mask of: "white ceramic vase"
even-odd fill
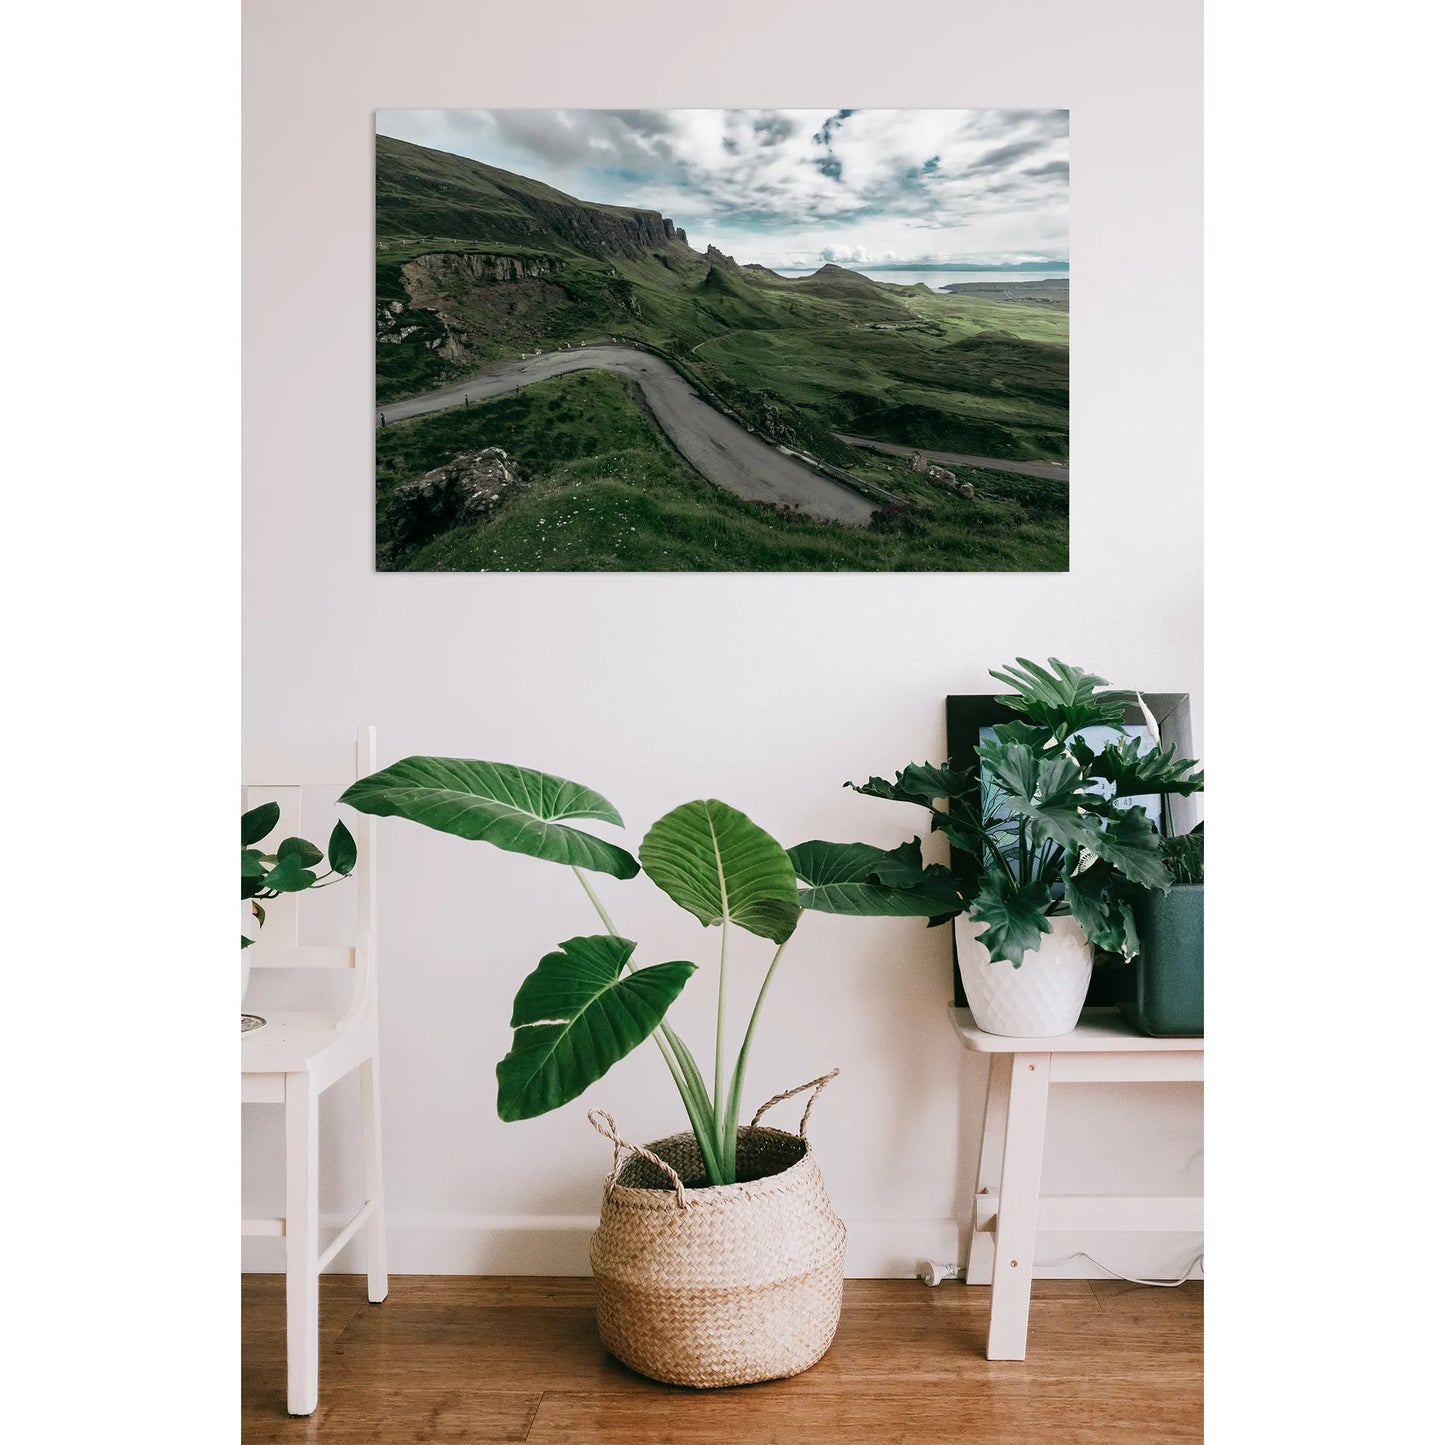
[[[1043,1038],[1067,1034],[1077,1025],[1087,992],[1093,965],[1092,948],[1076,920],[1070,915],[1051,916],[1052,931],[1042,936],[1039,949],[1025,953],[1021,967],[1015,968],[1009,961],[991,962],[986,948],[976,940],[988,925],[965,914],[954,919],[960,973],[974,1021],[985,1032],[1012,1037]]]

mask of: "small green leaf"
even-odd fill
[[[744,814],[714,799],[683,804],[656,822],[645,836],[638,852],[642,867],[654,883],[707,927],[727,920],[755,934],[781,944],[795,931],[800,913],[795,868],[780,844]]]
[[[297,837],[287,837],[277,848],[276,856],[278,863],[294,856],[302,867],[309,868],[321,862],[323,856],[321,850],[307,840]]]
[[[259,850],[252,848],[243,848],[241,862],[241,879],[256,878],[264,876],[266,869],[263,860],[264,856]]]
[[[578,1096],[656,1029],[696,966],[681,960],[644,968],[620,978],[636,944],[607,934],[570,939],[543,959],[517,992],[511,1023],[515,1031],[512,1049],[497,1067],[499,1116],[508,1122],[544,1114]]]
[[[244,849],[262,840],[276,825],[280,816],[280,808],[277,802],[269,802],[242,814],[241,821],[241,842]]]
[[[349,875],[357,862],[357,848],[355,840],[350,831],[342,821],[338,820],[331,833],[328,845],[328,860],[330,868],[338,874]]]
[[[310,887],[316,880],[316,874],[303,866],[298,855],[293,853],[280,859],[264,881],[264,887],[279,893],[301,892]]]
[[[1037,881],[1019,889],[1013,879],[990,873],[984,880],[970,909],[970,916],[988,925],[978,939],[989,951],[991,961],[997,963],[1007,960],[1016,968],[1022,966],[1024,955],[1038,948],[1042,934],[1053,931],[1044,911],[1049,904],[1049,889],[1045,883]]]
[[[253,915],[256,919],[259,927],[264,926],[266,914],[265,910],[258,901],[252,900],[252,909]]]
[[[244,949],[252,945],[253,941],[252,939],[243,934],[241,936],[241,948]]]

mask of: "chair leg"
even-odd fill
[[[377,1057],[373,1054],[360,1065],[363,1166],[365,1198],[375,1205],[365,1228],[365,1240],[369,1301],[378,1304],[386,1298],[389,1286],[387,1268],[383,1189],[379,1071]]]
[[[319,1130],[318,1095],[306,1073],[294,1073],[286,1075],[285,1107],[286,1160],[286,1209],[285,1232],[287,1331],[287,1410],[293,1417],[313,1414],[318,1400],[319,1345],[318,1198]]]

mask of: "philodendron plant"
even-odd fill
[[[1016,665],[989,674],[1015,689],[996,700],[1021,715],[976,748],[980,769],[909,764],[891,783],[879,777],[848,786],[866,795],[922,805],[954,847],[981,864],[956,876],[961,900],[973,918],[987,925],[979,937],[993,961],[1022,966],[1025,953],[1037,949],[1051,917],[1070,912],[1094,947],[1131,958],[1139,948],[1133,905],[1143,890],[1169,891],[1171,875],[1158,829],[1135,799],[1147,795],[1183,795],[1201,790],[1205,780],[1195,760],[1176,758],[1174,748],[1163,746],[1153,719],[1139,694],[1111,688],[1104,678],[1050,658],[1048,668],[1019,657]],[[1141,739],[1125,735],[1126,711],[1133,705],[1141,709],[1155,746],[1143,751]],[[1096,752],[1080,734],[1088,728],[1105,728],[1115,736]]]
[[[581,819],[622,826],[622,818],[606,797],[578,784],[524,767],[452,758],[410,757],[356,782],[340,799],[362,812],[401,818],[570,868],[595,909],[606,932],[564,940],[524,980],[513,1003],[513,1047],[497,1067],[499,1116],[508,1121],[540,1116],[575,1098],[648,1037],[653,1037],[679,1090],[711,1184],[735,1183],[738,1122],[746,1067],[765,995],[804,910],[874,916],[931,916],[958,909],[958,896],[946,868],[923,866],[918,839],[889,852],[864,844],[805,843],[789,851],[742,813],[716,800],[685,802],[654,823],[637,854],[571,825]],[[641,871],[705,927],[720,926],[712,1090],[691,1050],[665,1017],[698,965],[688,960],[636,964],[637,943],[621,935],[587,877],[592,872],[629,880]],[[775,948],[729,1075],[725,1025],[730,943],[738,930],[765,940]]]

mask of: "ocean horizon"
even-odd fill
[[[945,286],[958,283],[999,282],[1025,285],[1042,280],[1069,280],[1068,269],[1023,271],[1015,270],[985,271],[962,269],[892,269],[849,266],[842,269],[855,271],[876,281],[888,284],[908,286],[922,282],[937,291]],[[778,275],[793,276],[813,274],[820,266],[806,267],[771,267]]]

